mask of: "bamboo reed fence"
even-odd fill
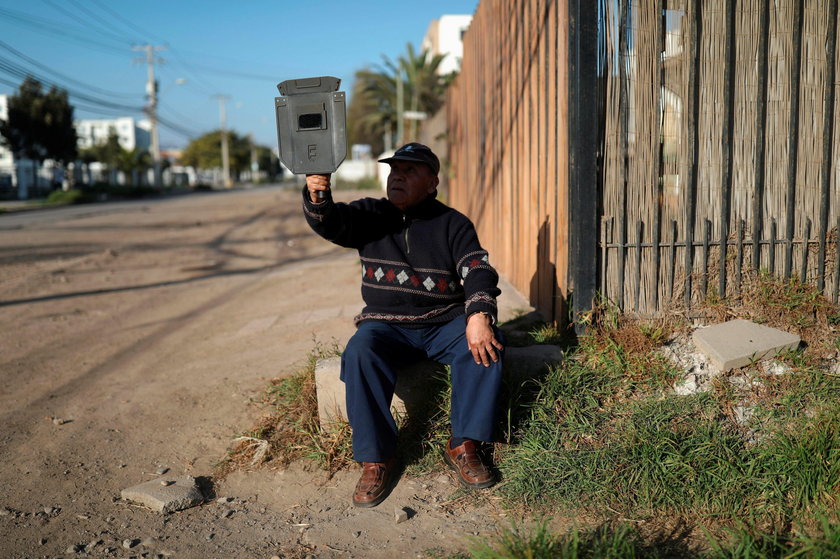
[[[840,226],[837,161],[840,151],[835,125],[837,81],[837,1],[828,0],[608,0],[603,2],[603,75],[606,100],[599,290],[622,309],[648,314],[676,302],[689,306],[708,296],[738,295],[744,273],[763,269],[778,276],[816,283],[828,298],[838,299],[837,231]]]
[[[451,202],[473,218],[496,266],[548,317],[563,322],[574,278],[592,274],[600,292],[623,310],[649,315],[675,304],[690,306],[710,295],[738,295],[744,275],[763,269],[782,277],[812,282],[836,302],[840,293],[840,260],[837,247],[840,228],[840,131],[837,126],[837,0],[598,0],[596,37],[577,32],[570,10],[576,0],[482,0],[465,39],[462,72],[448,94]],[[570,115],[580,114],[581,106],[593,108],[592,126],[599,128],[600,146],[587,155],[598,164],[597,182],[581,184],[568,154],[579,154],[580,128],[569,127]],[[597,41],[598,55],[593,71],[599,77],[591,95],[571,96],[575,49],[585,41]],[[597,266],[570,265],[570,231],[583,232],[598,254]],[[591,223],[570,209],[570,201],[590,192],[598,205],[598,218]]]

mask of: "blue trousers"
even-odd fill
[[[502,356],[488,367],[475,363],[465,338],[466,318],[462,316],[442,325],[415,329],[374,321],[363,322],[349,341],[342,357],[341,380],[345,383],[348,418],[351,426],[354,459],[360,462],[382,462],[395,455],[398,429],[390,410],[399,368],[426,357],[451,366],[451,422],[452,436],[482,441],[492,441],[497,400],[502,376]],[[494,328],[497,339],[504,343],[499,331]]]

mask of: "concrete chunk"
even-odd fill
[[[409,518],[408,510],[403,507],[394,507],[394,514],[395,524],[399,524],[408,520]]]
[[[143,505],[157,512],[168,513],[186,509],[203,503],[204,499],[192,475],[174,478],[159,478],[122,490],[120,498]],[[162,484],[162,481],[171,482],[166,485]]]
[[[724,372],[747,365],[798,347],[800,340],[799,336],[773,328],[756,324],[746,320],[738,319],[696,330],[691,337],[698,349],[708,356],[714,365]]]

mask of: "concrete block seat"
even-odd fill
[[[444,378],[447,373],[445,366],[430,360],[424,360],[399,371],[395,394],[392,404],[392,411],[398,416],[424,410],[435,395],[434,391],[440,389],[441,383],[434,380]],[[322,429],[328,428],[331,423],[346,421],[345,385],[340,379],[341,357],[331,357],[317,361],[315,372],[315,377],[319,416],[319,421]],[[546,373],[549,366],[558,364],[562,359],[562,352],[558,346],[545,344],[523,347],[506,347],[504,366],[504,375],[507,382],[513,385],[520,385],[528,380]]]

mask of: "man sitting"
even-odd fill
[[[353,504],[364,508],[378,505],[387,495],[397,467],[396,454],[397,426],[389,411],[399,368],[426,357],[451,366],[451,436],[444,451],[445,462],[456,471],[462,484],[469,488],[486,488],[496,482],[492,473],[484,463],[479,451],[480,441],[491,441],[502,370],[503,343],[495,324],[498,275],[490,265],[487,252],[481,247],[472,222],[464,215],[436,200],[440,164],[436,155],[425,145],[410,142],[379,162],[390,164],[386,199],[363,198],[348,204],[332,202],[329,175],[308,175],[303,193],[305,218],[316,233],[339,246],[357,248],[361,260],[364,309],[355,319],[357,327],[342,356],[341,380],[345,383],[348,417],[351,426],[354,458],[363,464],[363,471],[353,496]]]

